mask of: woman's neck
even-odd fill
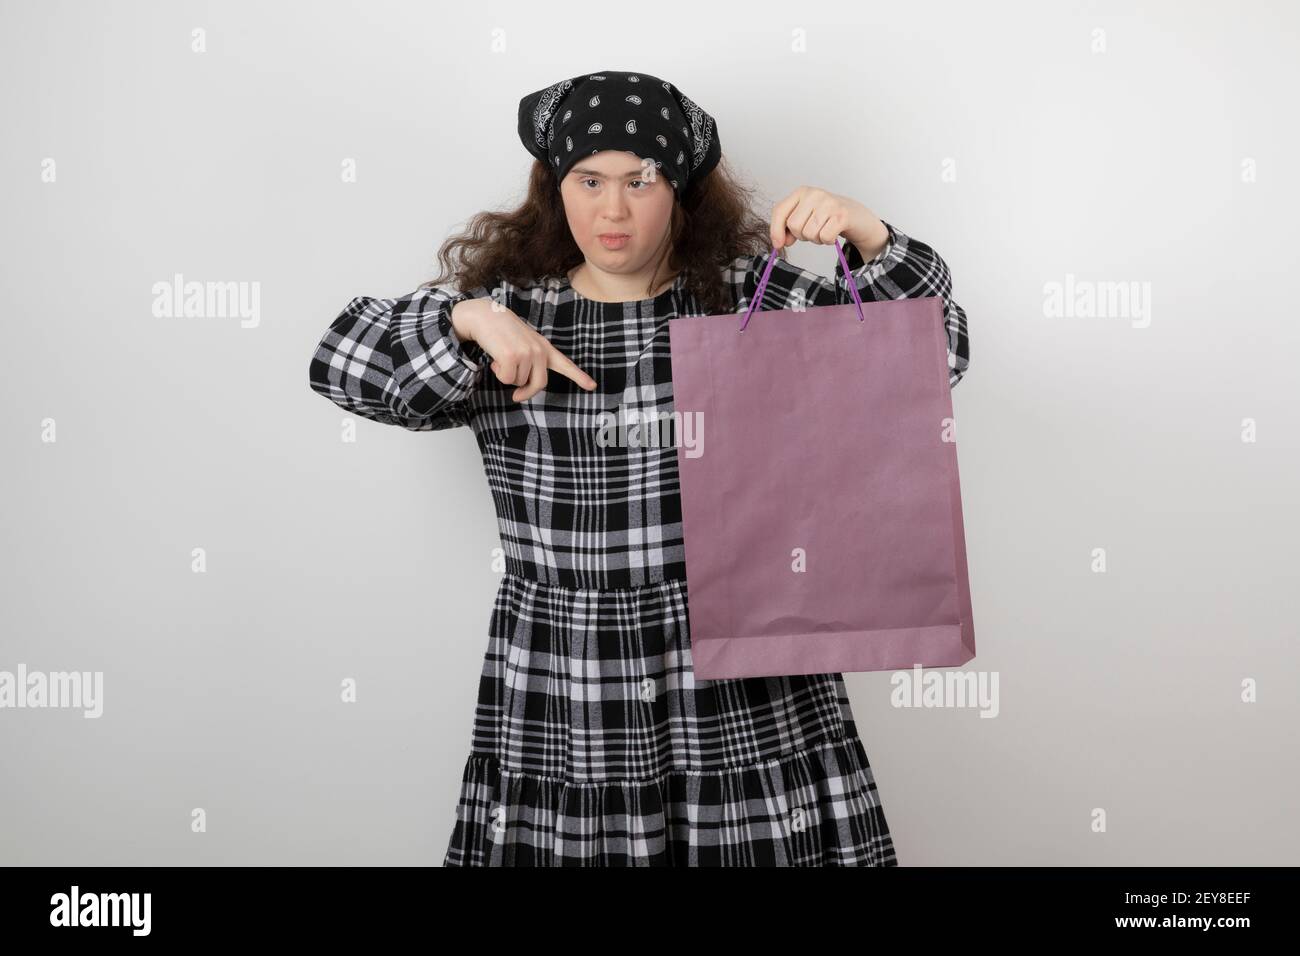
[[[571,286],[583,297],[595,301],[618,302],[638,300],[657,296],[671,288],[677,276],[669,276],[647,294],[646,290],[652,277],[653,269],[634,275],[624,275],[600,272],[585,262],[569,271],[568,275]]]

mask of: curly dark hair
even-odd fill
[[[541,161],[533,162],[526,196],[517,210],[501,212],[485,211],[474,215],[463,232],[446,240],[437,254],[441,273],[422,287],[451,284],[461,291],[483,288],[490,290],[502,279],[516,285],[533,285],[548,277],[563,277],[585,259],[568,226],[564,205],[552,171]],[[668,234],[669,248],[652,277],[645,296],[649,297],[660,281],[660,269],[666,264],[669,274],[682,273],[688,291],[694,294],[705,314],[719,314],[735,310],[722,270],[741,255],[767,254],[772,249],[768,219],[757,216],[750,208],[757,190],[738,181],[725,157],[703,179],[690,183],[679,200],[674,200]]]

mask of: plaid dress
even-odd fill
[[[311,361],[311,387],[342,408],[381,423],[424,432],[469,424],[476,436],[497,516],[506,564],[491,614],[475,718],[444,866],[897,865],[876,784],[839,674],[697,681],[692,670],[676,447],[596,442],[602,422],[673,411],[668,318],[702,313],[680,278],[660,296],[616,304],[585,299],[561,276],[526,286],[499,283],[494,298],[533,327],[599,383],[592,393],[550,370],[547,387],[522,404],[512,400],[476,343],[459,341],[449,320],[455,302],[493,293],[432,287],[395,299],[355,297],[325,332]],[[851,278],[864,301],[942,295],[952,387],[970,361],[966,317],[950,295],[949,269],[933,249],[886,224],[891,239],[869,264],[846,243]],[[759,310],[852,302],[841,264],[829,280],[777,259]],[[725,271],[739,312],[747,309],[767,258],[740,256]]]

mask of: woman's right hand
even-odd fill
[[[456,334],[462,341],[472,341],[494,358],[490,367],[501,382],[520,386],[512,394],[513,400],[522,402],[547,386],[548,368],[568,377],[587,390],[595,390],[597,383],[522,319],[490,298],[481,297],[463,300],[452,308],[451,321]]]

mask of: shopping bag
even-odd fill
[[[773,253],[745,315],[683,316],[669,320],[675,414],[693,421],[678,430],[693,440],[677,442],[691,651],[696,678],[717,679],[960,665],[974,657],[975,647],[942,301],[938,296],[863,303],[852,285],[853,304],[755,312],[772,271]],[[839,242],[835,245],[846,275],[851,274]]]

